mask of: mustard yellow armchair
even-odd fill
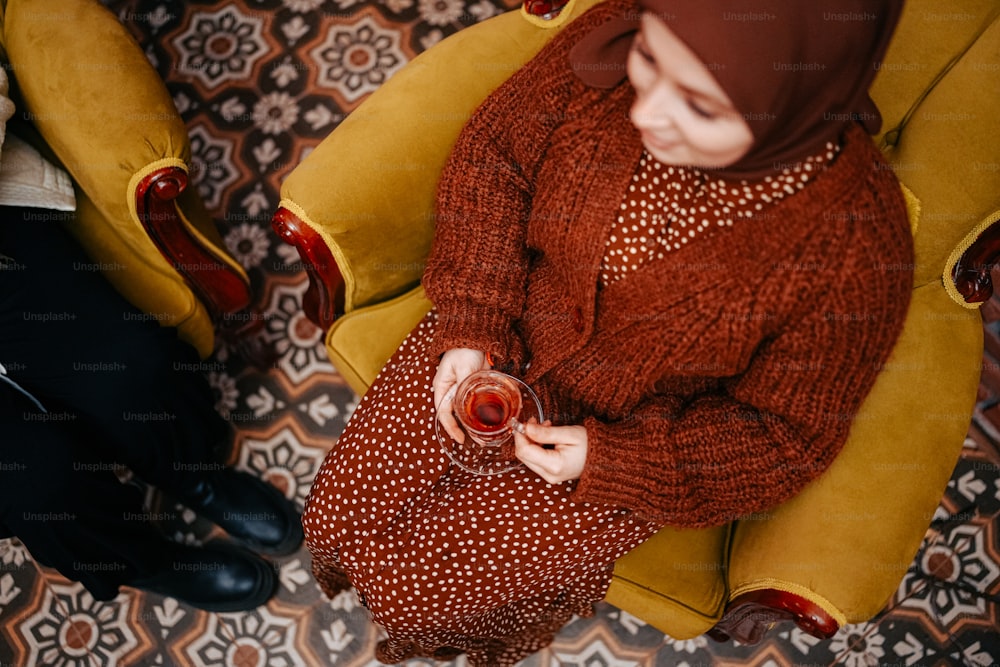
[[[915,287],[904,331],[852,427],[849,441],[831,468],[796,498],[767,512],[709,530],[666,529],[617,562],[607,600],[680,640],[703,634],[753,643],[776,621],[789,618],[814,635],[828,638],[843,624],[869,620],[884,607],[914,559],[961,450],[973,410],[982,359],[982,323],[977,307],[992,294],[988,271],[1000,247],[996,222],[1000,216],[1000,136],[995,101],[1000,90],[1000,26],[991,0],[961,0],[948,7],[968,19],[941,23],[934,0],[911,0],[872,92],[885,117],[885,134],[875,138],[905,186],[916,243]],[[463,30],[416,58],[353,112],[285,181],[273,226],[282,239],[297,245],[311,280],[304,308],[325,331],[328,354],[344,378],[360,395],[398,345],[430,306],[418,284],[433,231],[433,205],[436,180],[462,125],[477,104],[595,0],[572,0],[551,19],[515,11]]]
[[[180,337],[193,345],[204,358],[212,352],[215,324],[225,321],[223,315],[244,310],[250,302],[249,280],[243,268],[231,257],[195,189],[188,187],[190,151],[186,129],[163,82],[125,28],[96,0],[7,0],[0,3],[0,57],[10,77],[17,112],[10,127],[70,174],[75,185],[78,209],[66,225],[116,289],[132,303],[163,325],[177,327]]]

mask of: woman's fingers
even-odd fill
[[[437,417],[441,425],[448,434],[455,440],[460,443],[464,443],[465,438],[465,434],[459,425],[453,414],[453,405],[457,384],[452,384],[450,388],[445,393],[437,410]]]
[[[515,454],[523,463],[546,481],[553,484],[578,478],[582,472],[586,460],[587,444],[586,428],[579,426],[564,426],[554,427],[548,422],[540,425],[533,419],[523,425],[522,430],[515,429]],[[545,448],[546,444],[552,445],[552,448]]]
[[[465,435],[453,414],[453,404],[457,387],[467,376],[485,367],[486,354],[481,351],[463,348],[456,348],[446,352],[442,357],[433,381],[432,387],[438,420],[447,433],[459,443],[464,443]]]

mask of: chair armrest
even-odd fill
[[[841,625],[869,620],[883,610],[912,564],[959,457],[973,413],[982,365],[982,322],[979,313],[956,304],[938,282],[915,288],[903,331],[872,390],[856,415],[830,414],[829,419],[853,420],[848,441],[830,467],[795,497],[774,509],[740,518],[735,525],[727,571],[731,601],[735,606],[743,594],[776,589],[790,591],[818,605]]]
[[[19,116],[29,120],[70,175],[109,220],[125,220],[130,215],[126,189],[133,175],[158,160],[172,157],[188,163],[190,155],[186,129],[165,86],[133,38],[112,13],[95,0],[7,0],[5,9],[2,40],[9,63]]]
[[[990,299],[993,294],[991,271],[1000,261],[1000,225],[996,224],[1000,219],[1000,211],[989,218],[987,222],[988,226],[962,254],[953,269],[952,275],[956,288],[967,303],[982,303]]]
[[[6,0],[1,36],[12,74],[20,115],[28,120],[48,151],[68,172],[99,213],[99,227],[86,234],[106,247],[128,247],[149,266],[168,273],[160,258],[181,276],[175,282],[181,290],[186,287],[200,300],[214,320],[244,308],[250,303],[249,279],[240,265],[228,254],[223,241],[197,193],[186,188],[190,149],[186,128],[163,81],[119,20],[96,0]]]
[[[179,275],[190,290],[207,311],[217,334],[227,346],[259,370],[272,368],[278,356],[275,348],[267,343],[261,335],[267,320],[252,303],[249,279],[244,269],[223,249],[221,238],[215,243],[203,234],[205,225],[217,238],[217,233],[199,195],[188,186],[187,168],[180,160],[168,158],[153,164],[133,176],[129,189],[133,215],[162,256]],[[201,225],[192,224],[195,219],[202,221]]]
[[[831,638],[840,629],[840,624],[822,607],[803,597],[790,592],[774,589],[762,589],[737,596],[727,606],[724,616],[708,633],[710,637],[721,642],[735,640],[743,644],[752,645],[759,643],[774,624],[783,621],[792,621],[807,634],[823,639]]]
[[[418,285],[433,236],[435,197],[438,177],[467,118],[485,96],[515,70],[517,66],[481,68],[482,59],[498,57],[483,46],[498,40],[476,40],[474,36],[500,24],[525,32],[532,28],[515,13],[507,13],[456,33],[408,63],[362,103],[295,168],[282,183],[280,206],[296,212],[296,217],[323,238],[333,249],[344,283],[344,312],[390,299]],[[316,282],[312,293],[323,303],[323,291]],[[330,320],[332,311],[319,316],[319,320]]]
[[[224,313],[232,313],[247,307],[250,301],[249,287],[241,273],[234,270],[231,260],[227,261],[207,243],[198,237],[193,228],[185,224],[177,201],[188,185],[187,171],[177,166],[165,166],[153,170],[135,185],[135,202],[137,217],[151,239],[164,257],[183,277],[190,288],[216,319]]]
[[[522,5],[523,11],[532,16],[538,16],[545,20],[551,20],[558,16],[567,4],[568,0],[523,0]]]
[[[281,205],[292,211],[330,245],[343,279],[343,311],[348,312],[399,296],[418,286],[433,237],[437,182],[454,143],[471,114],[487,96],[533,56],[558,32],[558,28],[593,4],[595,0],[572,0],[555,20],[538,26],[517,10],[496,16],[452,35],[408,63],[362,103],[295,168],[281,185]],[[317,285],[315,294],[318,299],[323,292]],[[330,311],[319,319],[330,319]]]
[[[326,333],[337,317],[344,313],[344,283],[343,278],[329,246],[322,236],[298,216],[283,205],[275,213],[272,220],[272,227],[280,239],[296,248],[304,264],[309,281],[309,286],[303,298],[303,310],[307,317]]]

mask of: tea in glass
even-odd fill
[[[518,419],[521,411],[522,399],[521,391],[515,379],[503,373],[488,370],[474,373],[466,378],[458,388],[454,408],[456,417],[472,440],[481,446],[494,447],[501,445],[511,437],[511,431],[508,424],[511,419]]]

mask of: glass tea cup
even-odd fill
[[[453,406],[454,415],[468,436],[480,447],[499,447],[512,438],[510,423],[511,419],[519,421],[522,404],[521,389],[517,380],[509,375],[494,370],[483,370],[471,374],[458,386]]]
[[[515,457],[512,426],[516,423],[527,423],[531,418],[543,423],[541,403],[531,388],[515,377],[493,370],[482,370],[471,374],[457,386],[450,408],[466,437],[460,443],[445,432],[439,419],[434,420],[437,438],[447,456],[459,468],[477,475],[493,475],[511,471],[524,465]]]

